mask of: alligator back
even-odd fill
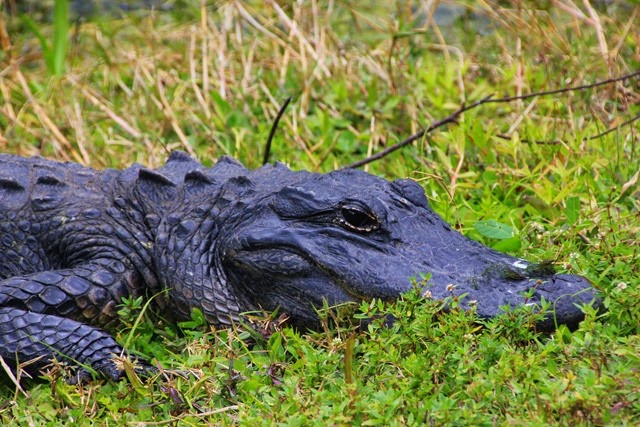
[[[2,235],[0,242],[0,278],[4,278],[62,267],[64,259],[59,243],[52,241],[60,236],[62,222],[71,215],[77,214],[91,216],[97,206],[104,206],[105,192],[114,173],[106,172],[100,173],[74,163],[60,163],[37,157],[29,158],[0,154],[0,224]]]

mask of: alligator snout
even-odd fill
[[[538,330],[550,331],[563,324],[574,330],[584,317],[582,306],[586,304],[600,305],[596,291],[590,282],[584,277],[568,274],[557,274],[551,262],[534,263],[496,251],[464,236],[451,228],[427,206],[412,218],[411,228],[413,233],[402,233],[398,240],[406,242],[400,250],[406,263],[397,267],[401,277],[407,275],[410,269],[415,276],[428,275],[429,279],[425,286],[432,298],[443,299],[452,295],[467,295],[461,300],[462,308],[469,308],[473,305],[480,318],[491,318],[504,313],[505,309],[521,306],[534,306],[539,310],[548,307],[544,320],[537,325]]]
[[[584,317],[581,306],[593,303],[600,305],[591,283],[586,278],[576,275],[560,274],[543,280],[538,280],[532,288],[532,292],[526,292],[525,295],[531,295],[527,304],[535,304],[540,305],[543,299],[551,304],[550,312],[545,319],[537,326],[543,330],[551,330],[555,329],[557,325],[564,324],[571,329],[577,328],[578,324]]]
[[[433,276],[433,280],[426,285],[432,297],[441,299],[452,294],[466,296],[461,302],[463,308],[470,308],[473,304],[479,317],[487,319],[501,314],[507,309],[523,306],[533,306],[539,310],[548,305],[544,319],[535,326],[542,331],[553,331],[559,325],[563,324],[572,329],[576,329],[579,323],[584,317],[582,306],[589,304],[601,305],[593,285],[586,278],[576,275],[551,273],[551,266],[538,267],[534,264],[528,264],[525,270],[523,261],[515,261],[516,265],[521,262],[523,269],[506,267],[500,268],[494,265],[484,269],[480,274],[470,274],[467,278],[459,273],[457,281],[446,286],[438,274]],[[535,271],[542,267],[544,274],[536,277],[527,274],[527,271]]]

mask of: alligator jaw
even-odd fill
[[[425,294],[436,299],[443,299],[452,295],[466,295],[460,301],[461,307],[467,309],[474,307],[479,318],[487,319],[492,318],[503,313],[507,310],[522,306],[534,306],[541,310],[544,302],[549,304],[549,310],[542,321],[535,325],[539,331],[554,331],[561,323],[572,329],[576,329],[584,316],[581,306],[590,304],[601,305],[593,285],[586,278],[577,275],[553,273],[548,263],[534,264],[496,252],[486,247],[488,255],[500,257],[513,262],[506,262],[500,265],[493,264],[483,269],[477,274],[459,275],[457,280],[453,280],[446,284],[447,278],[437,271],[424,286]]]

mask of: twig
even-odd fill
[[[586,138],[586,140],[591,140],[596,139],[615,131],[621,128],[630,124],[639,119],[640,119],[640,114],[639,114],[614,127],[596,135]]]
[[[564,88],[548,91],[543,91],[517,96],[498,98],[494,98],[485,102],[486,103],[509,102],[516,100],[522,100],[540,96],[544,96],[567,92],[572,91],[583,90],[608,84],[640,76],[640,69],[632,73],[618,77],[609,79],[603,81],[585,85],[582,85]]]
[[[341,170],[359,167],[384,157],[393,152],[405,146],[410,144],[419,139],[429,132],[446,124],[456,121],[457,117],[463,113],[472,109],[482,104],[489,102],[489,99],[493,97],[493,95],[489,95],[467,106],[463,105],[453,113],[447,117],[433,123],[427,128],[419,132],[400,142],[388,147],[380,152],[368,157],[348,165],[340,169]]]
[[[455,121],[458,116],[464,112],[483,104],[501,102],[505,103],[517,100],[522,100],[541,96],[545,96],[572,91],[583,90],[616,82],[640,76],[640,69],[631,73],[618,77],[590,84],[571,87],[548,91],[543,91],[517,96],[498,98],[493,98],[493,94],[488,96],[467,106],[463,105],[448,117],[433,123],[428,127],[404,140],[389,147],[380,152],[348,165],[338,170],[342,170],[359,167],[380,159],[397,150],[416,141],[429,132],[444,125]],[[589,140],[599,138],[613,131],[640,119],[639,115],[615,127],[597,135],[587,138]],[[539,144],[557,144],[560,142],[555,142],[533,141]],[[498,137],[509,139],[503,134]]]
[[[543,140],[530,140],[522,138],[518,141],[524,143],[531,143],[539,145],[557,145],[561,144],[562,140],[549,140],[551,141]],[[494,136],[496,137],[503,140],[510,140],[512,139],[509,135],[505,134],[498,134]]]
[[[583,138],[582,141],[589,141],[597,139],[631,124],[636,121],[640,119],[640,114],[637,115],[603,132]],[[536,140],[520,139],[520,142],[526,143],[530,143],[542,145],[557,145],[561,143],[561,140],[553,140],[549,141],[541,140]],[[511,138],[509,135],[499,134],[495,136],[501,139],[510,140]]]
[[[269,161],[270,152],[272,140],[273,138],[279,122],[286,109],[292,98],[293,97],[288,97],[280,108],[277,114],[273,123],[266,143],[264,156],[263,161],[263,165],[267,164]]]

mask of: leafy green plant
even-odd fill
[[[506,252],[517,252],[521,247],[521,242],[519,238],[515,236],[510,226],[492,219],[477,221],[472,225],[481,235],[489,239],[498,240],[498,242],[491,245],[494,249]]]

